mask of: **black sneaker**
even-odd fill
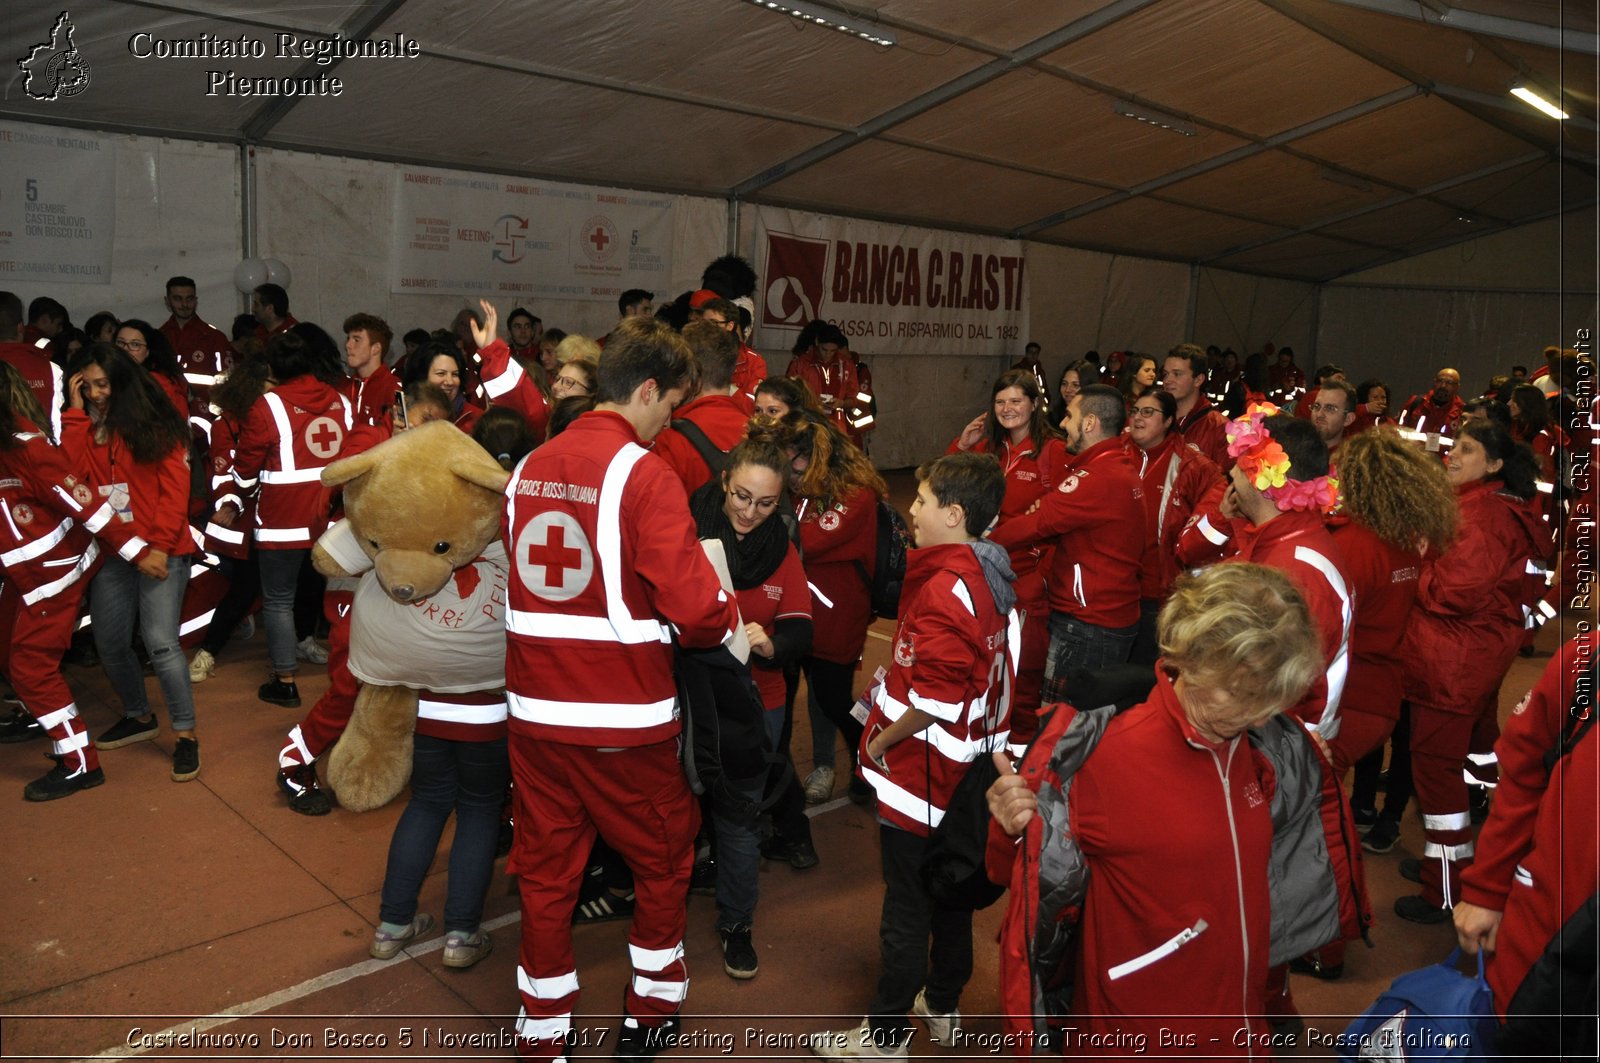
[[[322,816],[331,812],[332,802],[327,792],[320,787],[314,764],[303,764],[287,772],[280,770],[277,777],[278,787],[287,796],[289,809],[305,816]]]
[[[1469,803],[1470,821],[1474,824],[1481,824],[1486,820],[1490,809],[1490,790],[1487,786],[1469,785]]]
[[[691,875],[689,893],[707,896],[715,896],[717,881],[717,865],[714,859],[708,858],[695,864]]]
[[[1369,852],[1381,854],[1390,852],[1399,841],[1400,831],[1397,823],[1388,819],[1380,819],[1366,834],[1361,840],[1362,847]]]
[[[717,929],[724,957],[724,969],[729,976],[738,980],[752,980],[758,972],[759,962],[752,940],[752,927],[748,924],[737,924],[731,927]]]
[[[1314,952],[1290,962],[1290,972],[1309,976],[1325,981],[1334,981],[1342,977],[1344,967],[1343,963],[1334,965],[1324,964],[1318,953]]]
[[[1421,895],[1410,895],[1401,897],[1395,902],[1394,909],[1396,915],[1408,921],[1425,925],[1433,925],[1449,921],[1452,917],[1452,909],[1429,904]]]
[[[866,808],[872,808],[876,801],[876,793],[872,786],[859,776],[852,776],[848,789],[849,800],[858,806]]]
[[[632,918],[635,906],[635,895],[632,890],[622,895],[613,894],[609,890],[602,888],[600,892],[589,899],[581,899],[575,908],[572,921],[574,925],[583,925]]]
[[[95,740],[96,749],[107,750],[119,748],[138,742],[152,740],[159,734],[159,725],[153,717],[148,721],[140,722],[136,717],[124,717]]]
[[[1417,884],[1422,884],[1422,861],[1418,858],[1408,858],[1401,861],[1399,867],[1399,873],[1402,878]]]
[[[1378,822],[1378,814],[1376,808],[1362,808],[1352,805],[1352,818],[1357,830],[1358,834],[1363,836]]]
[[[103,770],[98,767],[90,771],[71,772],[63,763],[58,762],[53,769],[40,778],[27,784],[24,790],[24,799],[34,802],[49,801],[69,796],[74,793],[102,785],[105,780]]]
[[[25,742],[33,739],[45,737],[46,731],[33,716],[22,710],[18,710],[0,722],[0,742],[5,744]]]
[[[192,780],[200,774],[200,761],[199,744],[197,740],[180,736],[176,741],[171,778],[175,782],[184,782]]]
[[[681,1023],[680,1017],[674,1014],[657,1025],[648,1027],[640,1026],[637,1019],[626,1015],[619,1029],[615,1059],[628,1063],[650,1060],[663,1050],[675,1044]]]
[[[290,708],[297,708],[302,706],[296,683],[280,681],[275,675],[258,689],[258,699],[267,703]]]

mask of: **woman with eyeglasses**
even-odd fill
[[[597,383],[597,363],[588,359],[576,358],[563,364],[551,384],[551,395],[557,401],[573,397],[586,397],[593,393]]]
[[[743,440],[730,451],[722,474],[695,491],[689,501],[699,537],[722,545],[750,648],[749,667],[743,673],[705,667],[718,701],[724,783],[742,802],[710,801],[716,843],[718,932],[723,946],[725,971],[735,979],[750,979],[757,973],[757,958],[750,937],[758,890],[759,836],[753,810],[761,801],[768,774],[768,753],[781,747],[785,710],[784,667],[807,653],[812,643],[812,603],[804,569],[782,519],[774,519],[782,504],[789,457],[773,439],[758,430],[756,438]]]
[[[122,350],[101,345],[86,348],[68,365],[67,408],[63,413],[62,447],[70,462],[117,512],[112,519],[138,532],[95,576],[89,592],[95,644],[109,682],[122,704],[123,718],[95,741],[101,751],[155,738],[159,732],[146,695],[143,668],[131,642],[136,621],[165,701],[175,737],[171,779],[182,782],[199,776],[200,760],[188,666],[179,642],[179,627],[191,563],[200,547],[187,519],[190,482],[188,425],[162,388]]]
[[[1066,460],[1065,443],[1048,423],[1036,376],[1027,369],[1010,369],[1000,375],[991,389],[991,408],[967,424],[945,453],[967,451],[992,454],[998,459],[1005,476],[1005,491],[996,527],[1024,514],[1039,501],[1048,487],[1046,470],[1062,468]],[[1041,563],[1041,552],[1034,544],[1019,547],[1010,553],[1018,609],[1026,613],[1018,665],[1017,686],[1011,702],[1011,743],[1019,748],[1033,736],[1049,642],[1049,607]]]
[[[187,419],[190,413],[189,390],[176,356],[164,334],[147,322],[136,318],[121,322],[115,333],[115,346],[124,353],[135,363],[144,368],[167,395],[176,409]]]

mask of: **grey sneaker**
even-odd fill
[[[392,958],[404,948],[414,942],[431,929],[433,925],[433,918],[425,913],[419,913],[408,926],[398,933],[391,933],[382,929],[381,925],[375,932],[369,951],[374,958],[387,960]]]
[[[296,645],[296,656],[300,659],[313,664],[326,664],[328,657],[328,650],[313,637],[308,635]]]
[[[189,675],[191,683],[200,683],[213,675],[215,671],[215,658],[209,651],[202,649],[197,651],[189,665]]]
[[[803,784],[806,805],[816,805],[826,802],[831,796],[835,783],[835,772],[832,767],[820,766],[815,768],[806,778]]]
[[[470,935],[457,931],[450,932],[447,936],[443,952],[443,964],[447,967],[459,969],[469,968],[489,955],[492,950],[492,938],[480,928]]]
[[[954,1010],[949,1013],[937,1013],[932,1011],[928,1004],[925,989],[919,991],[914,1001],[912,1009],[913,1015],[922,1020],[927,1028],[930,1039],[936,1043],[948,1046],[952,1044],[955,1032],[960,1029],[961,1021],[959,1010]]]

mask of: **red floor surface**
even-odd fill
[[[290,813],[274,786],[275,757],[284,733],[302,713],[259,703],[254,693],[266,670],[264,636],[226,648],[216,676],[195,688],[204,771],[193,783],[169,781],[171,736],[103,754],[106,786],[41,806],[21,801],[22,785],[46,770],[45,742],[0,746],[0,787],[14,801],[0,841],[7,931],[0,946],[0,1055],[7,1059],[160,1058],[269,1059],[508,1058],[516,995],[517,903],[510,879],[495,879],[485,918],[494,929],[495,953],[467,972],[442,968],[439,933],[388,963],[368,959],[388,841],[402,802],[365,815],[339,810],[315,820]],[[735,982],[722,973],[711,898],[691,897],[687,958],[692,977],[682,1045],[662,1058],[809,1057],[798,1034],[856,1023],[876,984],[879,884],[875,824],[869,813],[839,799],[819,809],[813,823],[822,866],[802,873],[782,866],[763,872],[755,938],[763,966],[753,982]],[[1454,942],[1449,924],[1419,928],[1392,915],[1393,900],[1410,888],[1396,873],[1401,858],[1421,852],[1421,828],[1414,810],[1393,853],[1366,858],[1376,917],[1373,948],[1353,947],[1338,983],[1295,978],[1296,997],[1312,1031],[1340,1031],[1399,973],[1445,957]],[[625,923],[579,927],[575,933],[583,995],[578,1007],[579,1056],[609,1056],[626,976]],[[914,1056],[985,1058],[1006,1054],[987,1040],[998,1034],[994,936],[1002,905],[977,919],[977,969],[962,1002],[971,1040],[953,1049],[913,1040]],[[108,688],[98,669],[67,670],[93,734],[115,721]],[[1501,690],[1504,716],[1543,668],[1560,633],[1549,629],[1539,637],[1540,656],[1518,660]],[[448,833],[420,906],[437,917],[442,910]],[[865,676],[886,659],[891,624],[880,621],[868,642]],[[307,709],[326,683],[322,668],[306,667],[300,682]],[[803,721],[795,729],[800,774],[811,770],[809,731]],[[1287,1056],[1327,1057],[1303,1036]]]

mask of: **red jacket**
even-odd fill
[[[213,514],[229,504],[239,512],[229,527],[219,524],[212,518],[204,528],[204,550],[221,555],[241,559],[249,555],[250,547],[247,538],[254,525],[255,495],[245,496],[233,475],[236,454],[243,431],[243,424],[230,414],[225,413],[218,416],[212,427],[209,451],[210,469],[209,483],[211,504]]]
[[[1460,516],[1456,538],[1444,554],[1428,559],[1420,578],[1417,601],[1402,650],[1409,663],[1405,682],[1407,698],[1431,708],[1458,713],[1473,713],[1499,685],[1523,640],[1525,609],[1540,596],[1530,589],[1529,561],[1545,561],[1551,553],[1550,532],[1529,503],[1499,491],[1498,481],[1482,480],[1457,489]]]
[[[337,389],[349,402],[352,408],[354,423],[392,430],[396,394],[403,385],[388,366],[380,364],[367,378],[347,377],[339,383]]]
[[[1238,560],[1270,566],[1287,575],[1303,596],[1320,639],[1326,671],[1289,712],[1331,742],[1339,731],[1339,709],[1348,677],[1354,606],[1343,561],[1319,514],[1296,510],[1282,513],[1258,527],[1253,525],[1240,534]]]
[[[1120,437],[1100,441],[1078,455],[1067,455],[1065,467],[1048,474],[1056,489],[1045,494],[1039,509],[996,529],[990,538],[1009,550],[1030,544],[1036,547],[1055,546],[1055,552],[1047,578],[1051,611],[1067,614],[1083,622],[1106,628],[1129,628],[1139,620],[1139,580],[1145,540],[1145,510],[1139,476],[1123,450]]]
[[[1002,442],[1002,453],[996,455],[1005,475],[1005,492],[997,521],[997,528],[1025,515],[1053,484],[1049,481],[1050,471],[1063,469],[1069,456],[1061,439],[1050,435],[1037,450],[1030,441],[1014,447],[1009,441]],[[1009,550],[1013,570],[1019,580],[1035,571],[1041,563],[1041,555],[1030,542]],[[992,453],[989,441],[987,436],[970,449],[974,453]],[[959,437],[947,447],[947,454],[960,453]]]
[[[1354,599],[1354,624],[1351,635],[1350,667],[1340,712],[1364,712],[1397,721],[1403,693],[1404,660],[1401,654],[1401,645],[1416,597],[1423,558],[1386,542],[1364,525],[1342,516],[1328,522]]]
[[[1448,405],[1442,406],[1432,403],[1430,392],[1411,397],[1399,413],[1398,424],[1403,430],[1424,436],[1432,435],[1450,437],[1458,427],[1465,405],[1458,393]],[[1438,450],[1436,442],[1428,449]]]
[[[741,343],[733,374],[732,383],[735,387],[734,397],[745,408],[747,417],[754,413],[753,402],[756,389],[769,375],[767,364],[762,356],[752,348]]]
[[[733,596],[723,590],[700,545],[682,487],[665,463],[646,449],[628,421],[613,412],[592,411],[579,416],[565,432],[529,454],[509,481],[504,538],[514,573],[508,584],[506,677],[512,735],[599,748],[644,746],[668,740],[680,733],[673,665],[673,637],[688,648],[714,647],[730,639],[738,616]]]
[[[61,437],[61,410],[64,404],[65,382],[62,369],[50,360],[49,349],[20,342],[0,342],[0,360],[9,363],[19,371],[50,421],[50,433],[58,441]]]
[[[1166,600],[1181,569],[1176,553],[1178,540],[1192,513],[1209,504],[1219,502],[1228,484],[1217,467],[1200,449],[1176,433],[1170,433],[1154,451],[1145,452],[1124,435],[1124,450],[1140,474],[1146,518],[1146,542],[1141,566],[1140,597],[1147,600]]]
[[[820,399],[836,427],[858,445],[864,431],[856,425],[870,403],[871,395],[863,392],[855,357],[842,347],[831,361],[821,361],[813,349],[792,359],[785,375],[802,379]]]
[[[128,526],[129,537],[118,549],[124,558],[134,564],[153,548],[173,557],[200,552],[198,536],[186,521],[190,489],[190,467],[187,441],[175,447],[162,458],[148,463],[135,461],[123,440],[114,434],[104,444],[97,442],[91,420],[82,410],[64,410],[62,447],[72,468],[86,473],[98,496],[109,501],[116,514],[113,520]]]
[[[1225,476],[1231,471],[1236,460],[1228,454],[1228,444],[1226,436],[1227,418],[1213,407],[1209,399],[1203,393],[1197,396],[1196,404],[1187,415],[1176,420],[1173,429],[1210,459]]]
[[[862,488],[827,510],[803,498],[796,505],[804,567],[814,593],[814,630],[811,655],[832,663],[854,665],[862,656],[867,630],[872,620],[870,578],[876,566],[877,498],[870,489]]]
[[[505,738],[507,731],[507,706],[505,694],[500,690],[445,693],[424,690],[418,692],[417,734],[453,741],[486,742]]]
[[[531,377],[513,356],[510,347],[502,340],[498,339],[477,352],[484,393],[492,404],[511,407],[521,413],[527,421],[536,439],[542,441],[546,434],[550,411],[550,403]],[[468,432],[484,410],[479,409],[469,423],[456,422]]]
[[[19,418],[11,428],[16,445],[0,450],[0,566],[26,606],[33,607],[93,574],[101,553],[92,533],[100,534],[132,562],[150,549],[138,540],[130,523],[115,519],[116,511],[89,483],[73,475],[66,455],[30,423]]]
[[[811,623],[813,604],[804,569],[794,545],[790,543],[781,563],[761,584],[735,591],[741,617],[744,623],[759,623],[770,638],[778,621],[800,619]],[[765,709],[783,709],[786,697],[786,684],[782,667],[764,667],[765,661],[759,655],[751,654],[750,670]]]
[[[953,791],[975,758],[1004,747],[1008,709],[1006,693],[1012,685],[1019,634],[1012,611],[1000,612],[979,559],[972,546],[962,543],[917,548],[909,553],[890,671],[876,691],[861,740],[860,775],[876,792],[878,815],[887,823],[923,837],[941,822]],[[912,708],[936,718],[926,729],[901,739],[884,752],[885,772],[865,753],[869,741]]]
[[[331,490],[321,485],[320,472],[340,456],[354,420],[349,402],[329,385],[308,374],[283,382],[261,396],[249,411],[235,456],[233,477],[243,492],[256,492],[255,538],[258,549],[308,549],[329,525]]]
[[[750,416],[737,396],[713,394],[699,397],[679,407],[672,419],[690,421],[703,432],[714,447],[727,453],[744,438]],[[653,449],[672,469],[683,484],[687,494],[691,494],[712,478],[711,470],[689,438],[670,425],[658,435]]]
[[[1546,948],[1579,907],[1600,887],[1600,852],[1597,847],[1595,794],[1600,793],[1600,731],[1593,728],[1547,775],[1543,757],[1559,743],[1581,679],[1600,650],[1600,639],[1590,632],[1570,640],[1556,653],[1537,682],[1509,717],[1496,744],[1500,775],[1494,803],[1477,839],[1475,860],[1461,874],[1461,900],[1504,914],[1487,971],[1497,1013],[1504,1017],[1508,1004]],[[1586,691],[1592,705],[1594,689]]]
[[[189,397],[187,416],[209,423],[213,418],[209,404],[210,390],[234,364],[235,353],[227,336],[195,315],[182,327],[171,315],[159,328],[171,346],[188,387]]]

